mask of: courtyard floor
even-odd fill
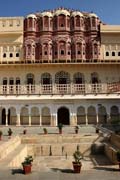
[[[15,180],[13,179],[20,180],[64,180],[69,178],[69,180],[102,180],[115,180],[120,179],[120,172],[118,169],[118,165],[115,165],[111,164],[109,160],[104,156],[97,156],[85,157],[82,161],[82,169],[80,174],[75,174],[72,169],[72,157],[67,157],[65,156],[61,158],[62,157],[55,157],[50,156],[46,157],[39,157],[35,158],[33,164],[32,173],[28,175],[24,175],[22,170],[22,166],[21,168],[5,169],[0,170],[0,180]],[[23,130],[26,129],[28,134],[42,134],[43,132],[43,128],[41,127],[18,127],[12,126],[11,128],[13,131],[13,136],[17,135],[18,134],[22,134]],[[88,134],[95,133],[95,128],[91,126],[81,126],[79,130],[79,133],[84,133]],[[0,128],[3,132],[3,141],[0,142],[0,146],[5,141],[9,140],[7,134],[7,132],[9,127],[3,127],[1,126]],[[74,133],[74,128],[72,127],[64,127],[62,132],[66,134],[70,133],[70,134]],[[48,131],[49,134],[58,133],[58,129],[55,127],[47,127]]]

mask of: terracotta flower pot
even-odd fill
[[[23,165],[23,168],[24,174],[28,174],[31,173],[31,169],[32,165],[30,164],[26,165]]]
[[[75,162],[73,162],[73,168],[75,173],[80,173],[81,172],[81,168],[82,164],[81,163],[79,164]]]
[[[62,134],[62,129],[59,129],[59,134]]]
[[[78,134],[78,129],[77,130],[76,128],[75,133]]]

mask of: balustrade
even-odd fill
[[[120,93],[120,82],[115,83],[93,84],[71,84],[53,84],[41,85],[43,84],[37,85],[0,85],[0,95],[73,95],[96,94],[101,94],[116,93]]]

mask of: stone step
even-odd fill
[[[44,144],[43,143],[47,144],[48,142],[48,144],[61,143],[84,143],[84,142],[88,143],[92,142],[91,143],[95,141],[99,141],[98,135],[94,134],[81,134],[83,135],[77,134],[76,135],[74,134],[75,135],[71,134],[67,135],[63,134],[62,135],[56,134],[47,134],[45,135],[27,135],[21,136],[21,143],[28,144],[42,144],[40,143]]]
[[[4,158],[4,159],[0,161],[0,169],[4,169],[9,167],[13,167],[11,168],[16,167],[20,167],[22,161],[23,163],[24,159],[27,155],[27,146],[22,144],[19,145],[19,146],[14,149],[14,151],[13,151],[6,156],[6,158]]]
[[[72,156],[75,151],[76,151],[78,147],[80,151],[80,152],[85,155],[90,155],[91,153],[91,151],[92,143],[71,143],[73,144],[69,143],[55,143],[50,144],[46,143],[47,144],[43,143],[45,144],[29,144],[27,145],[28,149],[28,154],[31,154],[35,156]]]

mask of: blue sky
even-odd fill
[[[48,9],[53,9],[59,7],[63,7],[77,9],[77,10],[90,12],[92,11],[98,15],[104,23],[111,24],[120,24],[120,0],[0,0],[0,16],[25,16],[28,14],[32,12],[41,11]]]

